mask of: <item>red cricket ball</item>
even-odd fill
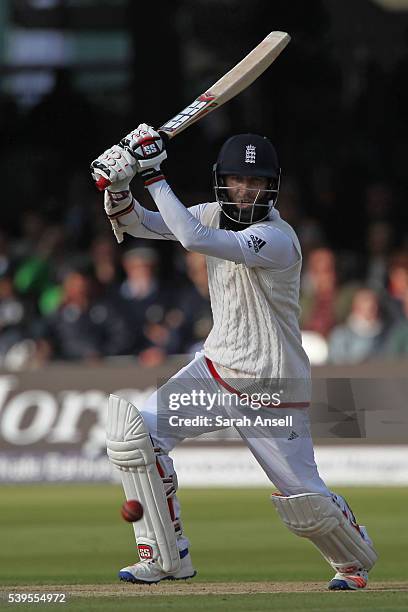
[[[124,502],[121,508],[121,514],[124,520],[128,522],[136,522],[142,518],[144,512],[142,504],[136,500],[129,500]]]

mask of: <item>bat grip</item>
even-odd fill
[[[101,176],[95,184],[97,188],[99,191],[103,191],[112,184],[111,183],[107,178]]]

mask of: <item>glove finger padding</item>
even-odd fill
[[[119,145],[116,145],[107,150],[95,160],[91,164],[92,175],[93,179],[97,181],[101,176],[109,180],[111,184],[108,189],[111,191],[122,191],[128,189],[129,184],[139,169],[135,158],[129,152]]]

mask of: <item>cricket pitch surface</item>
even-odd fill
[[[202,583],[180,582],[166,582],[150,585],[124,584],[120,583],[116,584],[52,585],[10,586],[0,588],[0,595],[7,593],[41,592],[46,593],[65,592],[68,596],[81,597],[119,597],[174,595],[186,596],[197,595],[233,595],[252,594],[325,592],[327,588],[327,582],[250,582],[243,583],[225,582]],[[365,592],[408,592],[408,582],[374,582],[366,587]]]

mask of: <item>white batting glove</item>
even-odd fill
[[[160,168],[161,163],[167,158],[167,154],[163,140],[157,131],[147,124],[143,123],[123,138],[120,144],[124,147],[127,152],[132,155],[137,162],[139,173],[142,177],[146,186],[164,178]]]
[[[123,232],[120,228],[121,221],[131,215],[134,209],[133,204],[133,198],[129,188],[130,181],[132,180],[138,169],[137,163],[134,157],[120,145],[116,145],[107,150],[95,160],[91,164],[92,177],[96,181],[102,177],[108,180],[110,184],[105,192],[104,201],[105,211],[111,223],[116,238],[119,243],[123,241]]]
[[[129,184],[139,169],[135,156],[121,145],[115,145],[107,150],[95,160],[91,164],[92,177],[96,182],[101,177],[107,179],[110,183],[108,190],[114,193],[129,191]]]

